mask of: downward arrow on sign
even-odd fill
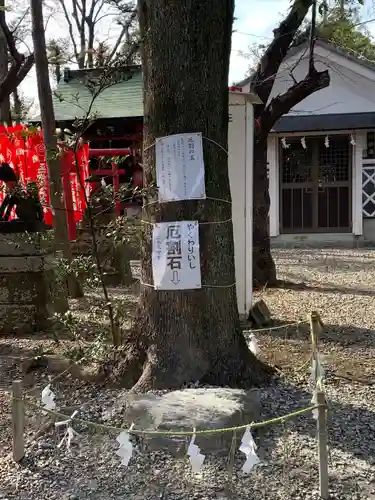
[[[173,271],[173,274],[171,282],[176,285],[180,282],[179,278],[178,271]]]

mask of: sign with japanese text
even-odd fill
[[[158,199],[163,202],[193,199],[206,199],[205,186],[205,171],[203,158],[202,133],[192,133],[190,134],[177,134],[156,139],[155,147],[156,155],[156,177],[158,189]]]
[[[155,289],[164,290],[201,289],[201,278],[199,244],[199,225],[197,221],[180,221],[178,222],[158,223],[153,225],[152,242],[152,265],[154,285]]]

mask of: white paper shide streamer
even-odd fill
[[[311,403],[313,405],[317,405],[317,395],[315,390]],[[313,417],[316,421],[318,418],[318,408],[315,408],[312,412]]]
[[[324,144],[327,149],[328,147],[329,149],[330,145],[328,134],[325,138]]]
[[[202,454],[200,449],[195,443],[195,441],[196,437],[194,433],[191,440],[187,451],[187,455],[189,456],[189,460],[192,468],[192,472],[196,473],[199,472],[202,466],[205,459],[205,455]]]
[[[69,450],[72,442],[75,436],[78,436],[78,434],[72,427],[72,421],[79,411],[77,409],[71,416],[69,419],[62,421],[56,422],[55,425],[56,428],[64,426],[66,426],[66,430],[64,435],[57,447],[61,448],[65,442],[68,450]]]
[[[302,137],[301,140],[301,144],[303,148],[303,149],[307,149],[306,141],[305,137]]]
[[[41,400],[44,408],[48,410],[52,410],[56,408],[56,404],[54,400],[56,396],[52,390],[50,384],[48,384],[43,390],[41,394]]]
[[[260,348],[257,340],[254,335],[255,334],[250,334],[250,339],[249,348],[252,353],[256,356],[258,356],[260,353]]]
[[[122,431],[116,439],[120,446],[116,452],[116,453],[121,459],[121,464],[127,467],[133,454],[133,446],[131,442],[129,432],[127,431]],[[132,424],[129,429],[130,430],[133,428],[134,424]]]
[[[324,364],[325,360],[324,361],[324,356],[317,352],[312,362],[311,370],[312,374],[312,380],[315,385],[319,383],[320,382],[322,382],[325,376]]]
[[[351,134],[350,139],[350,144],[353,146],[357,145],[356,144],[356,142],[353,134]]]
[[[260,461],[256,453],[257,447],[250,430],[249,425],[246,429],[241,441],[241,444],[239,450],[245,454],[246,460],[241,470],[245,473],[249,473],[254,467],[260,463]]]
[[[282,147],[285,149],[288,149],[290,146],[290,144],[287,144],[286,139],[284,136],[281,140]]]

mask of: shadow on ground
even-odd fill
[[[371,465],[375,465],[375,439],[375,412],[366,408],[329,400],[330,388],[330,380],[328,375],[326,386],[329,407],[328,420],[328,427],[330,447],[344,451],[356,457],[369,462]],[[295,411],[309,405],[313,396],[306,389],[286,384],[278,384],[274,392],[269,391],[263,403],[264,417],[269,418],[274,416],[276,403],[281,392],[283,401],[289,394],[294,396],[288,400],[287,409],[283,409],[281,405],[276,411],[279,415]],[[308,435],[312,438],[316,438],[316,421],[310,413],[289,421],[288,426],[289,430]],[[273,426],[273,433],[277,437],[282,426]],[[347,384],[343,381],[343,387]]]
[[[362,327],[358,327],[351,325],[324,324],[324,328],[319,337],[319,342],[322,346],[331,344],[352,350],[359,348],[375,348],[375,329],[369,329]],[[310,326],[305,322],[297,325],[275,320],[270,327],[261,328],[258,332],[256,328],[250,330],[260,338],[264,336],[287,341],[303,341],[310,344]],[[348,351],[348,358],[350,355],[350,351]]]
[[[288,277],[289,277],[297,281],[278,281],[277,288],[286,290],[301,291],[321,293],[352,295],[375,296],[375,283],[373,291],[367,288],[362,288],[354,287],[350,288],[337,285],[333,283],[325,281],[324,283],[309,278],[309,283],[298,281],[302,279],[296,274],[288,273]]]

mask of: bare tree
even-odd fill
[[[68,234],[66,214],[65,208],[62,202],[61,163],[60,157],[57,145],[56,129],[51,87],[50,85],[47,54],[43,18],[43,7],[42,0],[31,0],[32,35],[34,48],[38,92],[41,118],[49,175],[51,183],[50,192],[52,205],[55,211],[54,221],[55,241],[57,246],[63,253],[64,258],[71,264],[72,259],[72,253]],[[68,278],[67,282],[70,295],[75,298],[83,296],[83,293],[79,283],[75,278],[72,273],[68,273]]]
[[[5,0],[0,0],[0,95],[0,107],[1,121],[11,122],[10,109],[10,95],[15,92],[31,69],[34,63],[34,56],[32,52],[26,55],[20,52],[17,44],[16,31],[25,17],[25,11],[13,21],[13,25],[8,25],[6,18],[6,9]]]
[[[292,109],[297,104],[315,92],[328,86],[330,82],[328,71],[317,72],[314,65],[314,29],[311,33],[310,60],[308,75],[301,81],[297,82],[284,93],[269,100],[270,96],[278,71],[290,48],[309,10],[313,6],[316,15],[316,0],[294,0],[287,16],[274,31],[274,39],[265,50],[256,70],[252,75],[251,88],[260,98],[263,104],[255,106],[255,116],[256,120],[255,135],[254,168],[254,220],[253,243],[253,257],[254,267],[253,278],[256,286],[272,285],[276,283],[276,269],[271,255],[268,217],[270,204],[268,175],[267,170],[267,139],[270,131],[277,120]]]
[[[113,60],[117,52],[121,50],[122,43],[131,37],[136,19],[136,10],[133,0],[71,0],[71,6],[64,0],[58,0],[60,9],[62,13],[68,29],[73,55],[73,59],[80,69],[94,67],[95,53],[99,43],[104,43],[109,44],[109,40],[103,40],[103,37],[98,35],[98,30],[104,23],[111,24],[115,24],[118,28],[118,33],[115,38],[111,43],[111,49],[108,54],[106,62],[108,63]]]
[[[1,80],[5,78],[8,72],[9,67],[9,63],[8,48],[6,39],[3,32],[0,29],[0,78]],[[10,101],[9,96],[4,98],[0,105],[0,122],[10,124],[11,122],[10,105]],[[0,15],[1,23],[5,24],[5,0],[0,0]]]
[[[327,12],[337,12],[339,19],[346,15],[345,8],[352,9],[359,5],[364,5],[364,0],[335,0],[331,2],[324,0],[294,0],[286,17],[274,31],[274,38],[265,50],[251,79],[251,89],[258,94],[264,104],[255,107],[256,128],[255,141],[254,176],[254,214],[253,257],[254,269],[253,276],[256,287],[277,284],[275,265],[271,256],[268,215],[270,206],[269,189],[269,184],[267,172],[267,137],[275,122],[308,96],[330,85],[330,79],[328,71],[317,71],[314,64],[315,26],[317,11],[323,16],[323,20],[327,21]],[[308,25],[310,30],[309,69],[304,79],[293,84],[285,93],[270,99],[271,92],[281,64],[287,56],[289,50],[301,33],[305,35]],[[312,21],[307,21],[307,14],[312,8]],[[361,39],[361,45],[366,45],[365,40]],[[291,76],[295,81],[292,71]]]

